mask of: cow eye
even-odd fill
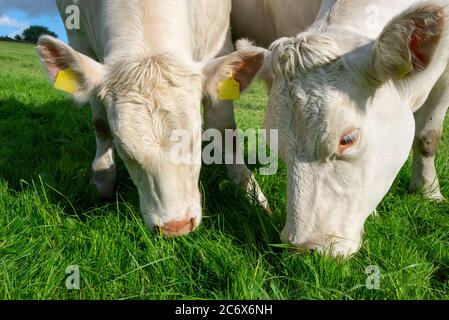
[[[339,147],[339,153],[342,154],[346,152],[349,149],[356,145],[360,138],[360,130],[356,129],[352,131],[343,135],[340,140]]]

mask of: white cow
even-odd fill
[[[308,1],[286,0],[245,1],[235,0],[233,4],[233,29],[236,35],[252,38],[263,46],[282,36],[289,36],[275,41],[271,46],[268,68],[273,77],[265,125],[267,129],[279,129],[281,153],[287,164],[288,172],[287,222],[281,236],[284,241],[305,249],[316,250],[325,254],[348,256],[358,251],[361,246],[365,221],[387,193],[399,171],[406,161],[414,143],[414,158],[411,190],[422,190],[429,199],[443,201],[434,164],[437,145],[442,134],[442,125],[449,103],[449,37],[449,18],[448,1],[377,0],[342,0]],[[317,17],[309,28],[311,17]]]
[[[176,129],[187,132],[191,142],[187,149],[193,160],[201,154],[201,120],[200,105],[204,96],[210,101],[216,100],[218,86],[232,71],[244,90],[263,63],[263,51],[253,48],[244,50],[213,60],[219,53],[233,51],[229,32],[231,1],[187,0],[117,0],[99,1],[77,0],[58,0],[57,4],[64,21],[68,16],[65,11],[69,5],[76,5],[80,10],[81,30],[67,30],[71,47],[49,36],[42,37],[38,44],[38,51],[52,81],[55,81],[60,71],[72,68],[81,84],[75,95],[79,101],[90,101],[93,113],[93,124],[96,132],[97,152],[93,166],[93,179],[102,197],[111,199],[116,178],[116,170],[113,154],[113,144],[124,162],[139,193],[141,211],[148,226],[158,228],[165,235],[176,236],[185,234],[196,228],[201,221],[202,213],[198,182],[201,162],[180,163],[171,158],[172,150],[176,144],[171,135]],[[243,171],[237,165],[234,172]],[[246,178],[236,179],[245,183]]]

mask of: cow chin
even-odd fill
[[[350,257],[359,251],[361,247],[364,230],[364,224],[369,214],[364,214],[360,211],[354,212],[350,212],[347,208],[339,207],[336,204],[332,210],[323,210],[329,207],[313,208],[297,208],[291,207],[292,210],[288,210],[287,221],[284,229],[281,234],[281,239],[283,243],[290,244],[297,248],[300,253],[310,253],[315,252],[319,254],[336,258],[341,257],[345,258]]]
[[[361,249],[363,231],[361,231],[357,234],[351,235],[343,235],[339,236],[335,235],[331,236],[325,233],[321,234],[318,234],[306,239],[302,239],[297,237],[296,231],[290,231],[289,229],[285,228],[281,235],[282,242],[295,246],[300,253],[315,253],[336,258],[340,257],[343,258],[348,258],[357,253]],[[361,230],[363,230],[362,226]]]

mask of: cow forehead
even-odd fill
[[[156,122],[155,127],[179,127],[185,124],[192,122],[199,112],[201,99],[202,79],[196,68],[183,65],[167,55],[139,58],[131,58],[108,64],[102,84],[99,97],[115,107],[107,109],[118,121],[132,125],[135,121],[139,122],[147,121],[147,126],[151,126],[152,122]]]
[[[176,92],[183,91],[187,92],[194,89],[201,89],[202,74],[197,66],[188,66],[176,60],[176,57],[166,54],[155,56],[132,57],[112,62],[107,65],[100,95],[104,96],[108,94],[125,97],[130,93],[139,95],[145,98],[157,100],[158,95],[172,95]],[[184,88],[184,90],[179,89]]]
[[[288,90],[291,101],[293,114],[300,118],[304,121],[304,125],[314,126],[318,123],[326,120],[329,116],[354,106],[355,102],[346,89],[342,87],[342,83],[337,81],[332,81],[328,78],[314,77],[307,77],[307,76],[297,81],[293,81],[288,84]]]
[[[171,101],[168,108],[160,107],[154,107],[154,101],[150,101],[143,99],[139,102],[128,103],[130,102],[116,104],[110,111],[110,118],[113,122],[111,127],[115,133],[123,136],[130,135],[136,137],[151,137],[159,145],[167,145],[175,131],[181,131],[188,134],[193,138],[201,129],[201,121],[200,108],[193,110],[189,108],[178,107]]]
[[[292,131],[289,136],[300,142],[323,142],[330,139],[333,140],[345,130],[352,126],[357,127],[360,123],[360,115],[362,115],[364,101],[363,97],[358,98],[352,92],[358,88],[355,87],[351,88],[353,85],[352,81],[346,81],[347,75],[340,73],[341,76],[335,73],[324,72],[323,70],[319,70],[314,73],[308,74],[289,81],[283,81],[278,79],[280,90],[274,90],[274,95],[272,98],[272,104],[278,104],[277,108],[285,109],[278,114],[285,115],[289,119],[283,119],[290,122],[291,126],[280,126],[283,129],[287,128]]]

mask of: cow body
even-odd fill
[[[361,245],[364,223],[388,191],[414,143],[414,159],[411,189],[423,191],[428,198],[439,201],[443,200],[434,164],[436,148],[441,136],[443,122],[449,103],[449,74],[447,70],[449,55],[447,51],[449,23],[446,1],[379,0],[370,2],[354,0],[297,1],[293,0],[273,1],[244,1],[234,0],[233,4],[232,23],[234,36],[246,37],[267,48],[270,42],[269,70],[273,77],[268,84],[272,85],[265,123],[266,129],[279,129],[281,153],[288,166],[287,222],[282,234],[282,240],[302,248],[313,249],[330,254],[347,256],[357,252]]]
[[[281,37],[294,36],[308,28],[316,19],[319,15],[323,0],[298,1],[292,0],[280,0],[276,1],[268,0],[247,0],[245,1],[233,0],[231,21],[232,25],[232,30],[234,39],[247,38],[254,41],[260,46],[267,48],[276,40]]]

